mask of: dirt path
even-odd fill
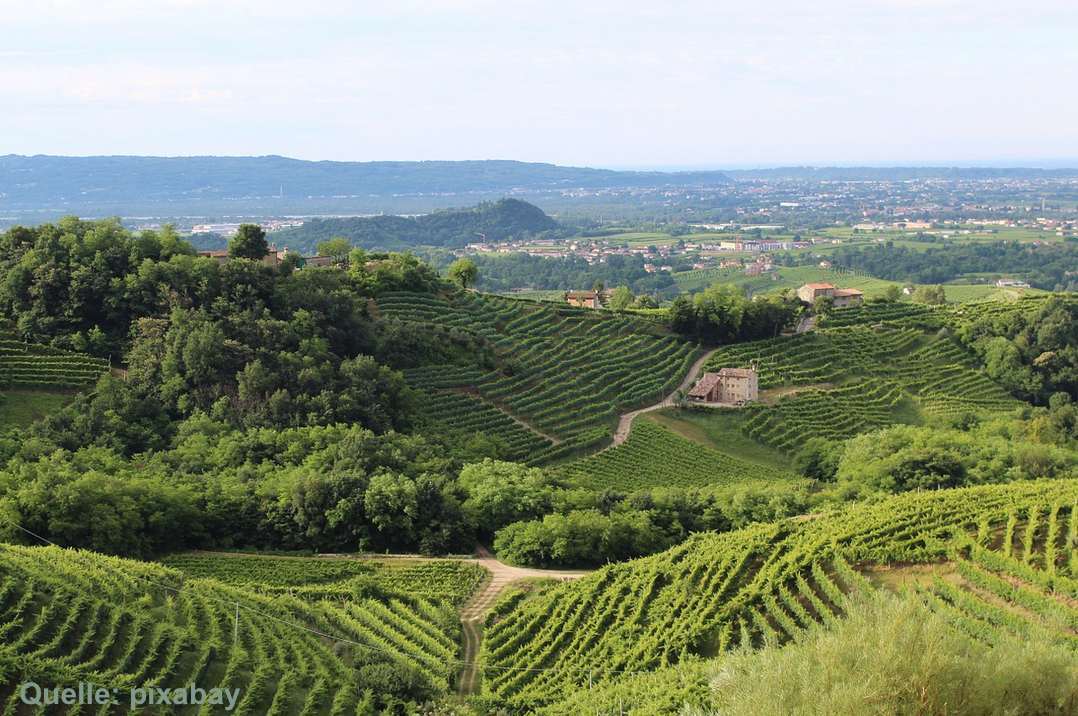
[[[478,547],[476,561],[490,572],[491,578],[464,606],[461,613],[463,632],[463,660],[464,664],[458,684],[458,692],[463,695],[478,693],[479,683],[478,655],[482,637],[481,628],[483,618],[506,586],[513,582],[531,578],[559,579],[565,581],[577,579],[591,573],[586,571],[528,569],[511,566],[498,561],[485,547]]]
[[[614,447],[623,444],[627,439],[631,429],[632,422],[638,415],[668,407],[673,407],[678,391],[687,391],[693,384],[707,360],[719,349],[711,349],[693,363],[681,384],[669,395],[661,401],[653,405],[626,413],[620,416],[613,443],[610,447]]]

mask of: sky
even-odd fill
[[[755,0],[650,0],[391,0],[386,2],[319,0],[0,0],[0,154],[282,155],[306,159],[356,160],[509,159],[619,168],[722,168],[800,164],[930,164],[1057,165],[1078,158],[1078,3],[1073,0]]]

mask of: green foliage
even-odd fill
[[[630,307],[634,301],[634,297],[630,289],[625,286],[619,286],[613,290],[613,292],[607,304],[611,310],[620,311],[624,310]]]
[[[894,426],[855,437],[847,443],[837,469],[839,482],[872,490],[897,491],[950,487],[1028,479],[1078,476],[1078,456],[1075,452],[1048,445],[1022,444],[990,434],[909,426]]]
[[[26,680],[63,687],[87,678],[109,686],[148,685],[177,688],[194,682],[201,688],[240,689],[239,713],[355,713],[365,692],[376,712],[400,713],[433,696],[447,693],[456,669],[460,628],[451,605],[382,588],[380,594],[351,593],[344,601],[331,595],[294,595],[190,577],[159,565],[127,561],[79,551],[0,545],[0,631],[4,646],[0,653],[0,684],[7,706],[17,700],[16,684]]]
[[[12,513],[11,519],[56,542],[124,554],[148,554],[202,546],[353,551],[362,546],[378,550],[389,548],[436,553],[471,551],[475,537],[461,508],[466,495],[452,478],[461,465],[448,456],[445,446],[417,437],[389,433],[381,436],[353,425],[288,429],[264,428],[239,431],[200,415],[177,425],[174,435],[156,431],[151,424],[127,423],[124,414],[102,409],[64,435],[105,446],[89,448],[73,443],[60,452],[43,431],[10,448],[18,452],[0,473],[0,500]],[[113,420],[129,430],[128,442],[153,442],[131,458],[120,457]],[[94,527],[96,511],[115,534]],[[50,505],[51,496],[62,495],[64,501]]]
[[[477,241],[501,241],[549,232],[559,232],[559,225],[536,206],[517,199],[502,199],[495,202],[487,202],[468,209],[448,209],[414,217],[388,216],[310,219],[300,227],[275,234],[280,242],[307,252],[323,241],[340,236],[355,246],[367,249],[400,250],[421,246],[461,247]]]
[[[662,486],[696,487],[712,485],[726,485],[755,481],[783,481],[792,478],[790,474],[765,466],[745,461],[706,447],[678,435],[648,420],[637,419],[626,443],[564,465],[559,471],[570,484],[592,490],[613,489],[623,491]]]
[[[334,237],[318,243],[316,249],[319,256],[331,257],[338,263],[344,262],[352,249],[352,245],[346,238],[340,237]]]
[[[1072,399],[1078,400],[1078,301],[1070,297],[1055,296],[1026,305],[1027,310],[995,311],[973,316],[958,327],[958,336],[980,355],[990,376],[1021,397],[1029,398],[1043,404],[1053,392],[1068,392]]]
[[[661,400],[675,388],[693,360],[695,347],[652,322],[625,315],[462,292],[445,298],[411,293],[386,293],[378,298],[378,310],[383,318],[425,327],[442,326],[470,333],[491,347],[495,369],[464,370],[462,364],[428,366],[408,373],[427,392],[461,390],[481,399],[482,412],[491,422],[468,421],[468,429],[484,430],[487,424],[516,444],[525,440],[519,430],[509,434],[491,408],[520,421],[521,429],[548,442],[549,447],[527,454],[528,463],[540,464],[573,455],[609,440],[617,414],[629,408]],[[448,413],[436,397],[426,410],[431,419],[452,425]]]
[[[550,511],[553,495],[547,476],[539,469],[487,459],[482,462],[465,466],[460,472],[459,483],[468,496],[463,505],[465,512],[478,530],[489,536],[502,527],[516,521],[536,518]]]
[[[447,274],[450,280],[464,289],[475,284],[479,272],[475,262],[467,258],[461,258],[451,264],[447,270]]]
[[[968,274],[982,274],[1025,277],[1033,286],[1049,290],[1066,290],[1069,282],[1073,291],[1073,278],[1067,275],[1078,261],[1078,245],[1073,242],[1045,243],[1031,250],[1030,245],[1015,241],[994,241],[990,242],[954,242],[921,250],[904,246],[896,246],[891,242],[867,246],[839,246],[829,256],[835,264],[887,279],[924,284],[940,284]]]
[[[265,231],[260,226],[252,224],[241,224],[236,234],[229,242],[228,251],[231,258],[247,259],[257,261],[261,260],[270,253]]]
[[[423,560],[407,558],[361,559],[338,557],[278,557],[265,555],[192,553],[181,553],[168,556],[160,560],[165,566],[182,572],[190,578],[213,579],[219,582],[266,594],[289,594],[311,600],[354,594],[359,591],[393,598],[399,593],[419,596],[433,602],[446,602],[459,605],[469,598],[486,576],[488,572],[476,563],[456,560]]]
[[[912,300],[918,303],[933,305],[942,305],[948,302],[945,290],[942,285],[936,285],[934,286],[922,286],[916,289],[912,296]]]
[[[739,340],[751,340],[776,336],[795,321],[801,310],[801,305],[793,294],[786,293],[774,296],[761,296],[750,300],[735,286],[728,284],[716,284],[693,297],[692,301],[682,295],[673,301],[670,311],[670,320],[674,330],[708,344],[730,343]]]
[[[706,707],[731,716],[778,713],[855,715],[865,713],[867,703],[873,712],[895,714],[992,714],[1013,713],[1066,714],[1078,709],[1078,671],[1074,666],[1074,654],[1050,645],[1010,638],[985,646],[950,628],[945,619],[926,610],[916,599],[878,595],[860,600],[850,608],[850,616],[831,629],[806,631],[792,645],[753,652],[739,652],[708,664],[712,697]]]
[[[857,611],[850,597],[873,588],[851,565],[935,564],[948,559],[974,559],[996,575],[1018,577],[1029,587],[1024,604],[1039,605],[1039,612],[1015,616],[1013,623],[1073,650],[1077,646],[1067,621],[1058,620],[1048,590],[1072,594],[1078,589],[1074,535],[1078,480],[1058,480],[906,494],[800,519],[754,525],[726,534],[697,534],[668,551],[636,561],[607,566],[592,575],[516,602],[487,625],[482,650],[485,693],[512,707],[526,709],[554,702],[587,684],[589,675],[597,687],[623,679],[624,672],[644,672],[698,657],[709,657],[740,645],[756,647],[784,642]],[[950,536],[976,532],[1001,536],[1009,515],[1017,515],[1019,526],[1030,523],[1032,514],[1055,515],[1051,542],[1044,519],[1037,520],[1029,559],[1000,556],[998,545],[958,554]],[[979,639],[987,641],[1010,630],[1007,624],[979,620]],[[963,591],[988,611],[992,604],[971,587]]]

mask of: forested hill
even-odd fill
[[[504,199],[494,202],[486,202],[472,208],[444,210],[416,217],[387,216],[314,219],[297,228],[274,234],[276,244],[306,253],[313,252],[318,243],[334,237],[345,237],[355,246],[388,250],[398,250],[422,245],[456,247],[479,241],[501,241],[525,235],[534,235],[559,229],[559,224],[534,205],[517,199]]]
[[[88,201],[99,207],[114,203],[187,202],[275,197],[308,199],[375,195],[528,191],[575,187],[588,188],[709,184],[727,183],[729,179],[721,172],[688,172],[674,173],[617,171],[498,160],[472,161],[374,162],[305,161],[278,156],[244,157],[163,157],[119,156],[80,157],[0,155],[0,205],[15,208],[50,206],[61,202],[78,203]]]

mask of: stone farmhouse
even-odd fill
[[[755,369],[723,368],[716,372],[707,372],[688,393],[688,399],[693,402],[738,405],[758,400],[758,375]]]
[[[818,298],[825,297],[831,298],[836,308],[861,305],[864,297],[863,292],[857,289],[840,289],[829,283],[808,283],[803,285],[798,289],[797,294],[801,301],[810,304],[814,303]]]
[[[602,307],[602,296],[600,292],[596,291],[567,291],[564,295],[565,301],[570,305],[579,307],[594,308],[596,309]]]

